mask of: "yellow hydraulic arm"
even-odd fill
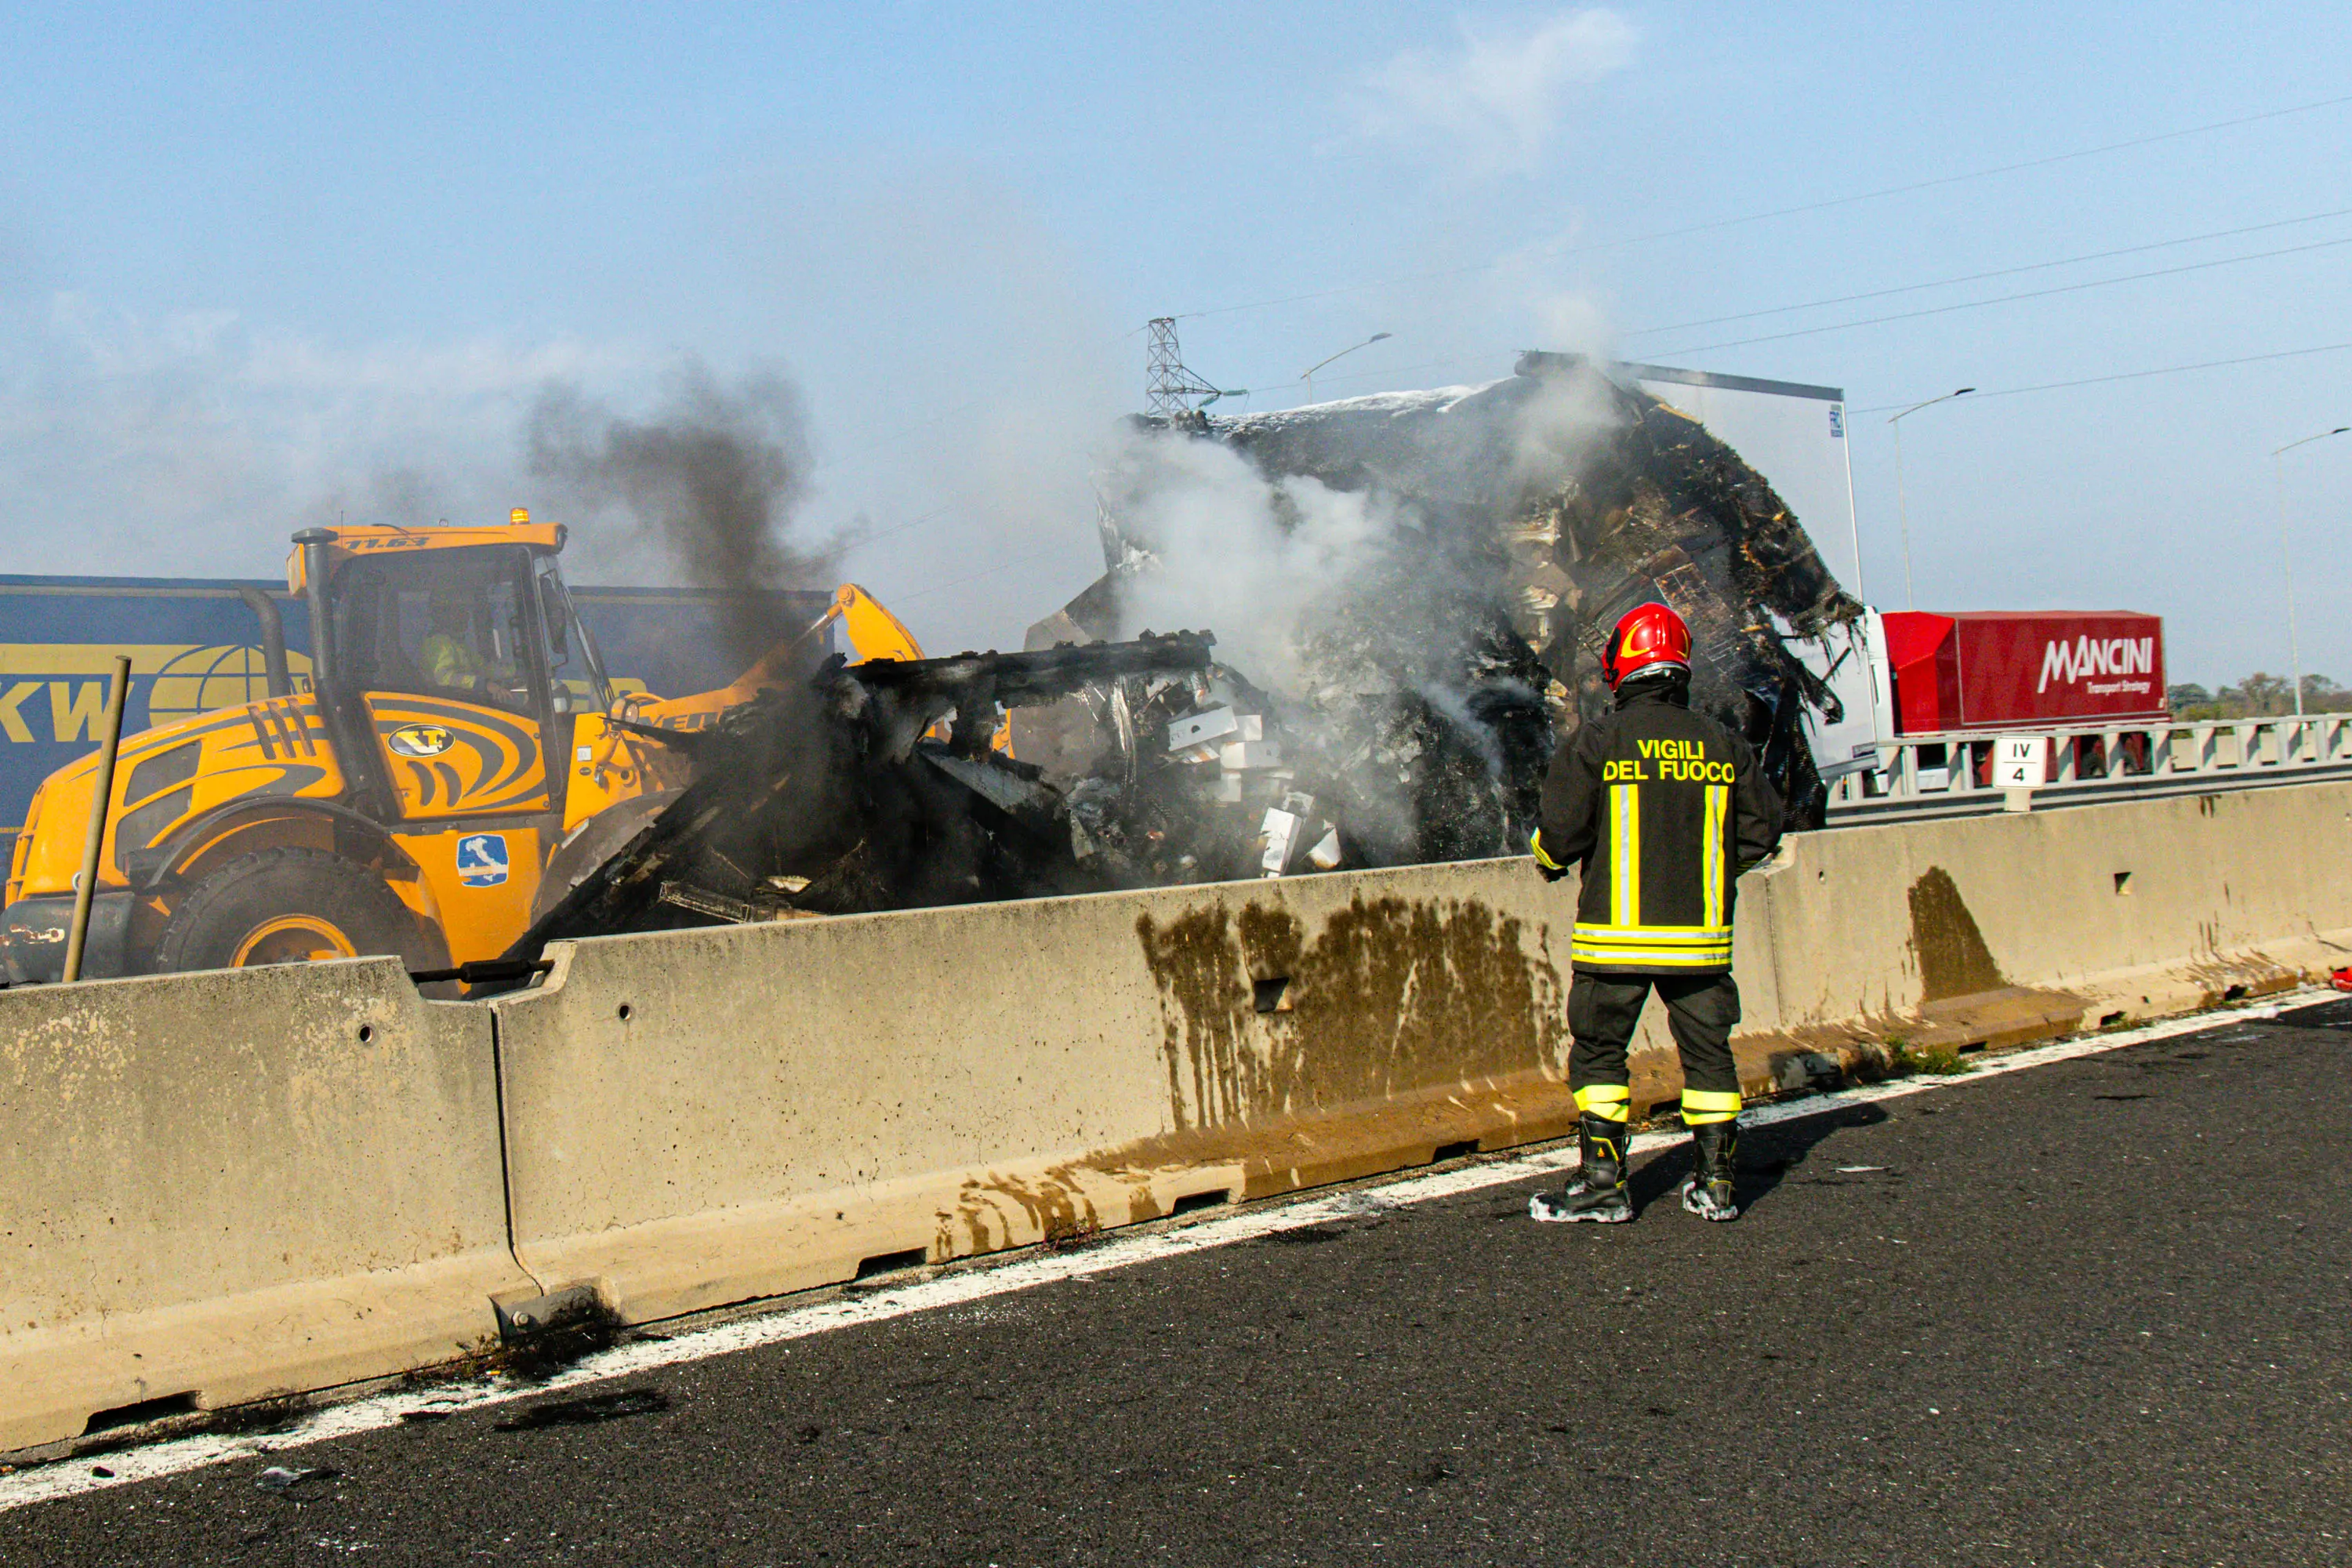
[[[839,622],[856,663],[876,658],[918,660],[925,657],[911,633],[890,612],[856,584],[838,585],[825,612],[801,633],[778,644],[726,688],[661,701],[646,701],[627,715],[643,722],[690,729],[709,722],[720,712],[751,700],[761,689],[777,686],[799,648]]]
[[[898,618],[857,584],[838,585],[825,612],[801,632],[780,642],[726,688],[666,700],[633,693],[616,703],[614,717],[671,729],[694,730],[714,723],[722,712],[754,699],[761,689],[781,685],[801,648],[838,622],[855,663],[877,658],[920,660],[924,656],[915,637]],[[566,833],[612,805],[648,792],[681,789],[687,781],[682,759],[640,741],[632,742],[625,730],[608,724],[604,714],[583,715],[575,735],[577,776],[567,796]]]

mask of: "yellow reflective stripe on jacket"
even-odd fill
[[[1728,1121],[1737,1117],[1742,1107],[1742,1096],[1737,1091],[1707,1091],[1685,1089],[1681,1096],[1681,1114],[1685,1125],[1692,1126]]]
[[[1703,889],[1702,924],[1717,927],[1723,923],[1725,882],[1723,858],[1726,812],[1731,789],[1727,785],[1711,784],[1705,786],[1705,806],[1701,854],[1701,872]]]
[[[1643,962],[1702,964],[1727,963],[1731,948],[1727,942],[1701,946],[1644,945],[1598,942],[1580,941],[1571,943],[1571,957],[1591,959],[1604,954],[1613,957],[1637,957]]]
[[[1612,1121],[1626,1121],[1630,1115],[1630,1088],[1622,1085],[1590,1085],[1574,1091],[1574,1101],[1580,1113]]]
[[[1674,950],[1589,945],[1579,943],[1571,945],[1571,960],[1594,965],[1632,969],[1660,968],[1728,969],[1732,957],[1729,945],[1708,949]]]
[[[1727,926],[1671,927],[1598,925],[1580,922],[1573,929],[1570,957],[1590,963],[1664,966],[1724,966],[1730,963],[1733,930]]]
[[[1720,943],[1731,941],[1732,928],[1727,925],[1704,926],[1652,926],[1601,924],[1580,921],[1573,928],[1574,938],[1580,941],[1590,939],[1618,942],[1674,943]]]
[[[1565,867],[1553,860],[1546,851],[1540,842],[1539,829],[1530,835],[1529,848],[1539,864],[1547,869],[1557,871],[1565,870]]]
[[[1612,926],[1633,926],[1640,921],[1641,823],[1638,787],[1632,784],[1616,784],[1611,786],[1611,885]]]

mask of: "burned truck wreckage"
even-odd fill
[[[1248,737],[1223,752],[1229,773],[1258,746],[1269,792],[1306,797],[1337,829],[1337,864],[1363,867],[1517,853],[1531,829],[1543,770],[1557,742],[1610,701],[1599,672],[1602,642],[1623,611],[1652,599],[1675,605],[1695,634],[1694,701],[1754,742],[1796,829],[1820,826],[1826,796],[1806,732],[1809,716],[1841,720],[1839,700],[1793,646],[1859,617],[1863,606],[1838,588],[1797,519],[1764,478],[1696,420],[1580,356],[1527,354],[1514,376],[1485,386],[1386,395],[1215,421],[1139,423],[1141,456],[1105,476],[1101,521],[1107,574],[1028,636],[1032,647],[1115,637],[1139,616],[1195,606],[1228,637],[1249,627],[1273,669],[1219,672],[1240,693]],[[1271,609],[1219,584],[1202,597],[1164,583],[1250,570],[1181,557],[1221,551],[1231,541],[1201,532],[1166,493],[1195,476],[1164,460],[1168,443],[1223,447],[1264,485],[1272,528],[1296,537],[1343,498],[1355,520],[1322,552],[1283,552],[1278,564],[1316,580]],[[1135,775],[1192,754],[1181,731],[1160,757],[1112,693],[1097,690],[1014,723],[1015,749],[1061,781]],[[1197,868],[1179,858],[1153,864],[1154,880],[1187,879]]]
[[[1608,701],[1598,674],[1601,641],[1623,609],[1656,598],[1680,610],[1695,632],[1694,700],[1755,742],[1798,827],[1819,826],[1822,793],[1805,732],[1809,714],[1836,719],[1836,700],[1791,645],[1859,616],[1769,483],[1696,421],[1580,357],[1528,355],[1504,382],[1223,419],[1138,420],[1097,483],[1106,574],[1032,629],[1024,652],[825,666],[687,733],[633,727],[684,758],[692,779],[631,842],[581,879],[509,952],[526,960],[557,938],[718,922],[761,921],[1518,853],[1533,826],[1543,770],[1557,742]],[[1151,620],[1215,626],[1218,634],[1142,632]]]
[[[703,728],[684,731],[621,721],[630,733],[682,755],[693,777],[626,846],[585,874],[515,942],[508,959],[535,958],[548,941],[709,923],[738,923],[1093,890],[1124,884],[1100,859],[1059,790],[1042,782],[1042,769],[1004,755],[997,745],[1000,710],[1055,700],[1091,686],[1149,680],[1183,684],[1202,680],[1211,667],[1212,637],[1187,632],[1088,647],[919,660],[879,658],[851,666],[835,654],[810,679],[764,689]]]

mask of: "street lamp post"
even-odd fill
[[[1307,403],[1312,404],[1314,400],[1313,377],[1316,373],[1337,359],[1391,337],[1391,333],[1382,331],[1322,360],[1303,373],[1300,379],[1306,383]]]
[[[2293,587],[2294,574],[2289,547],[2283,458],[2284,453],[2298,447],[2352,431],[2352,426],[2342,426],[2288,443],[2273,451],[2278,503],[2280,533],[2290,646],[2290,663],[2295,717],[2305,716],[2299,658],[2299,645]]]
[[[1898,511],[1901,526],[1904,553],[1906,609],[1916,609],[1916,597],[1913,587],[1911,547],[1907,521],[1907,500],[1905,490],[1904,471],[1899,422],[1905,417],[1924,408],[1967,395],[1976,390],[1972,387],[1964,387],[1948,394],[1906,407],[1891,416],[1887,423],[1894,427],[1894,436],[1898,496]]]

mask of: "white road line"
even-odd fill
[[[541,1383],[522,1383],[505,1377],[366,1397],[318,1410],[289,1433],[257,1436],[200,1436],[101,1455],[59,1460],[0,1476],[0,1510],[396,1426],[420,1414],[427,1419],[521,1400],[547,1397],[580,1386],[919,1312],[976,1302],[1042,1286],[1551,1174],[1577,1163],[1573,1143],[1306,1199],[1278,1202],[1158,1230],[1118,1234],[1076,1252],[1040,1254],[965,1268],[906,1286],[782,1310],[657,1340],[636,1340],[589,1356]],[[2156,1040],[2263,1019],[2336,994],[2310,988],[2257,1005],[2191,1016],[2127,1031],[2079,1037],[1990,1058],[1977,1058],[1972,1071],[1950,1077],[1922,1076],[1755,1107],[1742,1114],[1743,1127],[1759,1127],[1869,1103],[1958,1088],[2008,1074]],[[1684,1137],[1679,1132],[1638,1135],[1632,1145],[1635,1154],[1668,1146]]]

